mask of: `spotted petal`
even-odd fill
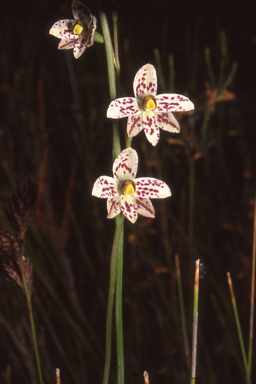
[[[93,15],[92,18],[90,22],[88,24],[88,33],[86,43],[87,47],[93,45],[94,41],[94,36],[96,28],[96,19]]]
[[[144,199],[134,198],[137,209],[138,214],[142,215],[146,217],[154,218],[155,216],[155,211],[153,206],[150,200],[148,199]]]
[[[159,129],[157,121],[157,117],[153,112],[149,111],[143,113],[143,128],[145,132],[147,138],[150,143],[154,146],[158,143],[160,135]]]
[[[95,181],[92,192],[92,195],[101,198],[111,198],[115,197],[119,195],[118,190],[118,181],[111,177],[105,176],[101,176]]]
[[[159,113],[157,116],[157,120],[159,127],[160,128],[166,131],[170,132],[179,133],[180,131],[180,126],[178,122],[171,112],[167,113]]]
[[[137,102],[135,98],[131,98],[125,97],[127,98],[120,98],[112,101],[109,106],[107,112],[107,117],[110,118],[116,118],[114,119],[135,115],[141,112],[138,107],[138,106]]]
[[[155,110],[156,113],[161,112],[176,112],[189,111],[194,109],[194,104],[186,97],[182,95],[176,94],[163,94],[156,96],[156,100],[157,106]]]
[[[76,43],[76,41],[68,39],[63,39],[59,42],[58,49],[70,49],[74,48],[74,47]]]
[[[125,180],[130,179],[134,180],[137,172],[138,164],[138,156],[136,151],[129,147],[121,152],[117,158],[115,160],[113,166],[113,172],[114,178],[121,182]]]
[[[73,20],[67,19],[69,20],[61,20],[56,22],[52,27],[49,32],[52,35],[58,38],[63,39],[77,39],[77,35],[73,34],[73,29],[72,22],[74,22],[74,20]]]
[[[130,116],[128,117],[127,128],[127,133],[128,137],[133,137],[137,135],[143,128],[142,117],[143,113],[138,114],[140,115]]]
[[[92,16],[89,10],[82,2],[75,0],[72,3],[72,10],[75,20],[78,20],[84,22],[87,27],[92,18]]]
[[[167,184],[160,180],[153,178],[139,178],[135,180],[136,188],[136,190],[134,194],[134,197],[138,197],[143,199],[154,198],[165,198],[171,196],[171,192]]]
[[[147,64],[142,67],[137,73],[135,77],[133,85],[134,93],[135,97],[141,100],[143,100],[146,95],[156,95],[157,85],[156,71],[153,65],[149,64]]]
[[[133,196],[129,195],[121,195],[121,209],[124,215],[127,219],[133,223],[137,220],[138,217],[137,208],[135,204],[135,200],[134,200]]]
[[[75,58],[79,58],[85,50],[87,47],[87,45],[82,41],[85,39],[80,38],[80,40],[79,38],[75,44],[73,52],[73,54]]]
[[[107,218],[113,218],[117,216],[121,211],[121,203],[120,205],[121,196],[118,196],[114,198],[108,198],[107,201],[107,208],[108,214]]]

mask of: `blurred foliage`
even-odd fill
[[[146,140],[142,131],[132,142],[140,157],[138,176],[151,175],[165,181],[172,189],[172,197],[164,201],[154,201],[156,220],[140,217],[135,225],[125,221],[124,280],[124,334],[126,383],[142,383],[144,370],[148,370],[151,383],[186,383],[190,380],[185,357],[174,260],[175,254],[179,254],[189,341],[191,341],[194,263],[198,257],[204,263],[206,274],[200,281],[199,302],[199,327],[197,383],[232,383],[239,377],[240,382],[246,382],[226,277],[227,270],[231,272],[246,348],[248,343],[251,261],[255,186],[255,64],[251,59],[256,37],[253,33],[253,6],[241,9],[230,8],[218,1],[170,3],[165,1],[143,2],[121,1],[117,4],[119,31],[122,95],[132,95],[132,81],[137,70],[148,61],[156,66],[158,73],[158,93],[169,92],[187,94],[195,104],[195,112],[177,116],[181,125],[181,133],[170,135],[162,130],[159,144],[154,149]],[[0,229],[16,231],[9,204],[12,193],[24,177],[32,177],[38,187],[38,207],[26,237],[25,254],[32,262],[34,271],[32,299],[45,383],[55,383],[55,368],[60,368],[61,383],[100,383],[102,378],[104,361],[106,304],[108,292],[109,264],[115,222],[106,219],[106,201],[91,197],[92,183],[101,175],[112,175],[112,127],[106,116],[109,98],[104,44],[93,44],[78,61],[74,59],[71,51],[57,51],[58,40],[47,33],[55,21],[72,17],[69,1],[51,1],[1,3],[0,117]],[[6,375],[11,372],[11,383],[38,383],[26,303],[22,292],[8,281],[2,267],[0,278],[1,383],[7,382]],[[98,19],[96,3],[90,0],[86,4]],[[115,382],[116,359],[113,355],[111,383]],[[111,23],[110,2],[105,4]],[[120,123],[120,129],[125,130],[126,122],[124,118]],[[256,373],[253,365],[252,383]],[[237,28],[238,21],[243,31]]]

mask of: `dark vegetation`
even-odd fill
[[[255,90],[255,57],[256,37],[253,5],[241,4],[240,8],[230,7],[228,1],[147,2],[143,0],[135,2],[120,1],[118,10],[122,95],[133,95],[132,82],[137,69],[148,62],[156,66],[158,77],[158,93],[171,92],[186,94],[195,104],[195,112],[178,117],[182,133],[169,135],[161,130],[160,143],[154,148],[146,141],[143,132],[133,139],[133,146],[139,154],[140,162],[138,177],[149,175],[163,180],[171,187],[172,197],[163,201],[154,201],[156,220],[140,217],[135,225],[125,221],[124,278],[124,333],[126,383],[143,383],[143,370],[148,370],[151,383],[187,383],[189,379],[185,356],[174,259],[179,254],[189,342],[191,340],[194,262],[198,258],[204,263],[206,274],[200,281],[197,383],[226,384],[246,381],[226,276],[227,271],[231,272],[246,349],[248,344],[251,272],[256,163]],[[110,257],[115,222],[106,218],[106,201],[93,198],[91,192],[94,181],[101,175],[112,175],[112,126],[105,116],[109,101],[105,47],[96,43],[76,61],[70,51],[57,51],[58,40],[47,33],[56,20],[72,18],[69,1],[23,1],[1,4],[0,118],[0,229],[10,231],[18,230],[10,208],[11,194],[25,177],[33,178],[38,190],[37,210],[26,234],[25,255],[33,265],[32,302],[45,383],[55,383],[55,368],[60,368],[62,384],[101,383],[104,365],[105,323]],[[0,356],[0,383],[6,383],[7,372],[11,369],[12,383],[38,383],[26,302],[22,291],[8,280],[3,267],[0,276]],[[87,1],[87,5],[98,20],[98,31],[102,32],[95,1]],[[116,360],[113,356],[111,383],[115,383]],[[256,379],[255,363],[252,368],[252,382]],[[126,119],[120,121],[120,129],[125,130]]]

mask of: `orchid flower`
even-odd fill
[[[135,137],[143,128],[149,142],[154,146],[158,143],[160,135],[159,128],[160,128],[166,131],[177,133],[181,130],[178,122],[173,115],[172,112],[190,111],[190,110],[194,109],[194,105],[187,97],[177,94],[164,94],[156,95],[157,85],[156,71],[153,65],[147,64],[142,67],[137,73],[134,80],[133,86],[135,98],[130,97],[120,98],[112,101],[107,110],[107,117],[110,118],[116,119],[124,117],[128,117],[127,130],[128,137]]]
[[[114,218],[122,211],[125,217],[133,223],[137,220],[139,214],[147,217],[154,218],[155,214],[154,208],[149,198],[165,198],[171,196],[171,192],[167,184],[157,179],[148,177],[135,179],[138,166],[138,156],[136,151],[132,148],[124,149],[115,160],[113,166],[113,177],[103,176],[99,177],[94,184],[92,192],[92,195],[101,198],[107,198],[107,208],[108,214],[107,218]]]
[[[96,26],[96,18],[92,16],[88,8],[81,2],[77,0],[72,1],[72,10],[75,20],[70,19],[57,21],[52,27],[49,32],[51,34],[56,37],[61,39],[57,49],[73,49],[73,54],[75,58],[79,58],[85,50],[86,48],[91,46],[94,42],[94,37]]]

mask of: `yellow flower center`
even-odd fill
[[[156,100],[155,96],[151,95],[149,95],[145,97],[143,101],[143,109],[146,111],[152,111],[156,109],[157,103],[156,105]]]
[[[121,188],[121,193],[124,195],[132,195],[134,194],[136,189],[135,186],[135,182],[131,180],[125,180],[122,185]]]
[[[74,21],[76,22],[72,23],[73,29],[73,33],[77,35],[81,34],[83,31],[84,27],[82,23],[78,21]]]

